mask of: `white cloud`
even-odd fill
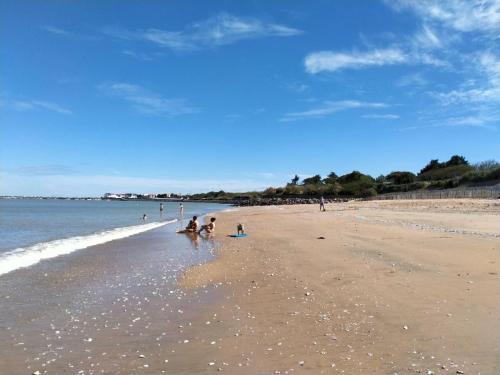
[[[307,118],[320,118],[334,113],[351,109],[364,108],[384,108],[388,106],[388,105],[384,103],[370,102],[364,102],[353,100],[346,100],[342,101],[326,101],[320,106],[306,111],[298,112],[291,112],[284,115],[279,121],[293,121],[302,119]]]
[[[470,80],[466,82],[459,88],[446,92],[430,92],[429,94],[436,99],[443,105],[462,104],[480,103],[497,105],[500,101],[500,60],[492,53],[488,51],[484,51],[474,56],[470,61],[474,66],[482,80]]]
[[[366,114],[368,115],[363,115],[362,118],[372,119],[376,119],[395,120],[400,118],[400,116],[399,115],[391,114]]]
[[[485,35],[496,37],[500,36],[500,0],[455,0],[451,1],[433,0],[386,0],[386,3],[397,10],[410,9],[427,22],[437,22],[455,30],[462,32],[472,32],[476,31],[481,32]]]
[[[179,115],[196,113],[200,110],[192,106],[188,103],[186,99],[178,98],[165,98],[158,94],[146,89],[141,86],[128,83],[106,83],[100,85],[99,88],[108,95],[116,96],[130,103],[134,109],[142,113],[153,115],[175,116]]]
[[[305,67],[307,72],[313,74],[325,71],[329,71],[333,72],[338,70],[350,68],[361,68],[369,66],[377,66],[399,64],[408,62],[408,57],[402,50],[395,48],[388,48],[386,49],[377,49],[366,52],[343,53],[330,51],[322,51],[311,53],[305,57]]]
[[[37,100],[17,100],[5,99],[1,101],[0,106],[9,109],[20,112],[40,110],[45,110],[62,114],[66,115],[70,115],[74,112],[57,104],[52,102]]]
[[[62,36],[69,37],[70,37],[74,36],[74,34],[66,30],[52,26],[48,25],[43,25],[45,26],[40,27],[44,30],[50,33]]]
[[[483,118],[475,116],[468,116],[464,117],[457,117],[448,119],[447,124],[449,126],[459,126],[480,127],[487,127],[486,123],[487,121]]]
[[[415,34],[414,39],[414,43],[416,47],[420,47],[430,49],[442,47],[443,43],[441,39],[438,36],[436,32],[430,27],[425,24],[419,32]]]
[[[369,51],[361,52],[356,51],[351,53],[338,52],[332,51],[324,51],[314,52],[307,55],[304,62],[306,71],[311,74],[316,74],[322,72],[333,72],[345,69],[358,69],[376,66],[380,66],[402,64],[417,64],[432,65],[438,67],[445,67],[450,65],[448,63],[425,52],[417,51],[405,51],[400,48],[373,49]]]
[[[303,33],[302,31],[285,25],[268,22],[255,18],[248,17],[244,18],[225,13],[222,13],[203,21],[190,24],[182,30],[173,31],[154,28],[133,31],[109,26],[102,29],[103,34],[124,40],[135,41],[146,41],[161,47],[167,48],[178,51],[194,50],[231,44],[241,40],[268,37],[288,37],[298,35]]]

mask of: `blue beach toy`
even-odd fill
[[[243,238],[249,236],[246,234],[232,234],[230,235],[229,236],[229,237],[236,238]]]

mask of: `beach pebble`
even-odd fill
[[[41,373],[41,372],[37,370],[38,371],[35,371],[31,374],[34,375],[40,375]]]
[[[457,370],[456,373],[457,374],[463,374],[465,373],[461,370]]]
[[[403,328],[404,330],[408,330],[409,327],[406,325],[404,325]]]
[[[214,366],[215,364],[215,362],[209,362],[208,365],[210,366]]]
[[[145,358],[145,355],[141,354],[140,353],[139,358]]]
[[[303,367],[305,362],[304,361],[299,361],[298,363],[301,367],[302,365]]]

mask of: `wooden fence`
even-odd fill
[[[412,199],[442,199],[463,198],[486,199],[500,199],[500,186],[497,186],[485,188],[484,187],[478,188],[455,189],[437,190],[422,190],[406,192],[402,192],[382,194],[367,198],[367,200],[389,200]]]

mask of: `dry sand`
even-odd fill
[[[166,368],[166,374],[201,374],[221,371],[233,374],[414,374],[496,374],[500,372],[500,202],[481,200],[384,201],[331,204],[321,213],[316,205],[245,208],[217,214],[217,238],[222,244],[218,260],[190,269],[180,282],[186,288],[218,287],[223,294],[221,299],[202,308],[184,334],[192,339],[190,345],[180,346]],[[227,238],[224,234],[233,233],[237,222],[244,223],[250,236],[244,239]]]

